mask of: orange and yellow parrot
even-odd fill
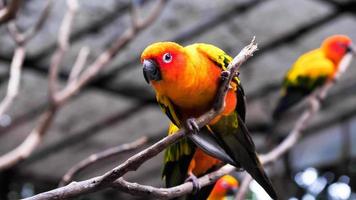
[[[276,194],[258,159],[253,142],[244,123],[245,117],[245,99],[242,87],[237,76],[231,83],[225,101],[224,111],[206,126],[199,129],[193,119],[208,111],[213,105],[219,85],[221,73],[233,59],[220,49],[212,45],[202,43],[194,44],[185,47],[173,42],[159,42],[146,47],[141,56],[144,76],[147,82],[151,83],[156,93],[156,98],[164,113],[168,116],[172,123],[169,129],[169,134],[173,134],[178,128],[184,127],[194,132],[186,138],[171,146],[165,152],[163,175],[166,181],[167,188],[184,182],[188,177],[196,187],[196,176],[200,176],[220,166],[221,162],[228,163],[239,168],[244,168],[267,192],[272,198],[277,199]]]
[[[299,102],[316,89],[332,79],[338,70],[338,66],[340,61],[346,53],[355,51],[352,47],[352,42],[350,38],[344,35],[334,35],[327,38],[322,42],[321,47],[308,52],[299,57],[285,76],[282,86],[282,95],[273,113],[273,119],[279,119],[280,115]]]
[[[216,182],[210,194],[207,199],[208,200],[222,200],[235,199],[235,196],[237,192],[239,185],[238,181],[232,176],[230,175],[224,175]]]

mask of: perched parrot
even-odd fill
[[[340,61],[346,53],[353,51],[352,46],[352,42],[350,38],[344,35],[334,35],[327,38],[322,42],[321,47],[308,52],[299,57],[285,76],[282,86],[282,95],[273,113],[273,118],[278,119],[282,113],[299,102],[305,97],[310,94],[316,89],[332,79],[338,70],[338,66]]]
[[[219,85],[221,73],[233,59],[222,50],[210,44],[198,43],[184,47],[174,42],[159,42],[146,47],[141,56],[144,76],[147,82],[151,84],[156,93],[156,98],[163,112],[168,116],[172,123],[169,129],[169,134],[173,134],[180,128],[185,127],[195,133],[166,149],[163,173],[167,187],[174,186],[182,183],[188,178],[196,186],[196,176],[200,176],[220,166],[221,162],[228,163],[238,168],[244,168],[266,191],[275,200],[277,196],[268,177],[267,177],[257,156],[254,144],[245,125],[245,99],[243,89],[237,76],[231,83],[225,101],[224,111],[206,126],[199,129],[194,119],[208,111],[213,105]]]
[[[226,200],[231,199],[231,200],[235,199],[235,196],[237,192],[239,185],[238,181],[232,176],[230,175],[225,175],[219,179],[218,180],[215,184],[214,187],[211,192],[207,199],[208,200]]]

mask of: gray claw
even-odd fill
[[[188,131],[194,134],[199,132],[200,129],[199,126],[196,121],[195,118],[190,118],[186,120],[186,123]]]
[[[198,179],[194,174],[190,174],[189,177],[184,181],[187,182],[192,182],[193,186],[193,188],[192,193],[195,194],[201,189],[201,187],[199,183]]]

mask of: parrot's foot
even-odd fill
[[[189,132],[194,133],[192,134],[198,133],[200,129],[197,123],[195,118],[190,118],[186,120],[186,126]]]
[[[228,79],[230,75],[230,72],[228,71],[222,71],[221,74],[221,79],[224,81]]]
[[[194,194],[196,194],[201,188],[200,184],[199,183],[198,179],[194,174],[190,173],[188,178],[184,181],[187,182],[192,182],[193,187],[192,192]]]

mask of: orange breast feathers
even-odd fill
[[[186,56],[186,59],[181,61],[181,65],[185,66],[184,68],[172,67],[168,70],[162,69],[162,74],[177,74],[169,81],[165,81],[164,76],[162,81],[157,82],[153,84],[157,92],[170,98],[174,104],[178,106],[182,113],[192,116],[198,116],[210,109],[216,97],[216,93],[219,85],[221,70],[222,69],[205,56],[196,52],[190,52],[189,56]],[[236,108],[236,85],[234,82],[226,98],[224,114],[229,114]],[[174,72],[181,69],[180,73]]]
[[[200,176],[204,174],[209,170],[221,163],[223,163],[221,161],[204,153],[201,149],[197,148],[194,154],[193,158],[190,163],[189,166],[188,170],[188,174],[192,173],[196,176]]]

